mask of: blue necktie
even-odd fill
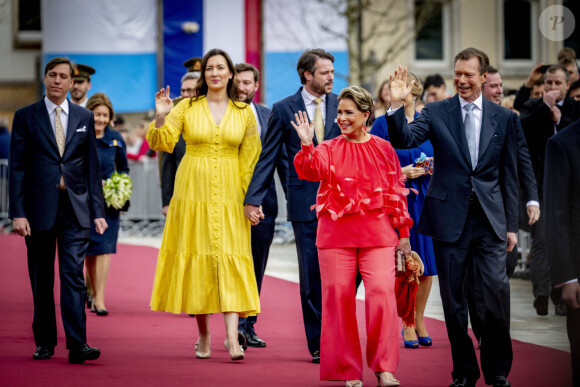
[[[470,104],[465,105],[466,112],[464,124],[465,128],[466,137],[472,164],[472,167],[474,170],[477,164],[476,151],[475,122],[472,109],[473,110],[476,105],[472,103],[468,103]]]

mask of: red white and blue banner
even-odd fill
[[[91,77],[92,86],[89,96],[97,92],[105,92],[110,98],[116,112],[141,112],[154,108],[154,94],[157,87],[157,0],[152,0],[42,0],[43,54],[43,67],[53,56],[68,56],[73,62],[89,65],[96,69],[96,73]]]

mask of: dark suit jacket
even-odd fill
[[[91,227],[91,220],[105,217],[102,183],[94,130],[94,120],[92,112],[69,101],[69,115],[64,156],[60,155],[44,99],[25,107],[15,113],[12,132],[10,159],[10,218],[22,217],[27,218],[32,230],[46,230],[53,227],[57,213],[60,177],[63,176],[70,200],[80,226],[86,228]]]
[[[301,142],[290,122],[295,120],[294,114],[299,111],[307,111],[299,88],[297,93],[274,104],[268,124],[268,129],[263,147],[244,201],[246,204],[261,205],[273,178],[273,173],[284,146],[288,154],[287,204],[289,221],[312,221],[316,219],[316,213],[309,208],[315,203],[319,183],[299,179],[295,169],[293,161],[297,152],[301,150]],[[327,94],[326,102],[325,140],[331,139],[341,134],[336,120],[338,103],[336,94]],[[318,144],[314,135],[314,145]]]
[[[276,190],[275,180],[272,178],[270,185],[262,203],[262,209],[266,217],[267,216],[276,217],[278,213],[278,204]],[[285,146],[282,146],[281,155],[277,160],[276,169],[282,185],[285,195],[287,191],[288,167],[288,157]],[[257,118],[261,127],[260,139],[261,138],[262,145],[264,145],[268,129],[268,124],[271,113],[272,110],[262,105],[254,104],[255,105],[258,116]]]
[[[180,135],[179,139],[174,148],[172,153],[162,152],[161,171],[162,206],[168,206],[173,195],[175,178],[178,166],[185,154],[186,149],[186,145],[182,135]]]
[[[516,129],[517,159],[517,170],[519,182],[524,195],[523,199],[526,203],[530,201],[539,201],[538,189],[530,156],[529,151],[521,123],[518,119]]]
[[[538,187],[538,193],[542,196],[542,191],[545,157],[545,150],[548,139],[554,135],[554,123],[552,120],[549,107],[544,103],[542,98],[530,99],[525,103],[521,111],[520,116],[534,171]],[[560,109],[562,114],[560,122],[556,127],[556,132],[570,124],[580,117],[580,102],[577,102],[570,98],[566,97],[563,105]]]
[[[513,106],[515,110],[521,111],[524,105],[530,98],[532,90],[532,88],[527,88],[524,84],[518,91],[515,98]]]
[[[547,254],[551,264],[550,269],[553,284],[557,285],[580,277],[580,137],[580,119],[554,135],[548,142],[546,150],[544,190],[544,206]]]
[[[516,114],[483,98],[483,111],[478,163],[474,171],[472,169],[458,95],[446,100],[427,104],[420,115],[411,123],[407,125],[403,109],[398,109],[392,116],[386,115],[390,139],[395,148],[413,148],[429,139],[433,145],[435,161],[434,170],[427,192],[418,227],[419,232],[444,242],[454,243],[458,240],[462,232],[466,219],[472,190],[474,190],[480,203],[496,234],[502,240],[506,240],[507,232],[518,232],[517,217],[518,185],[516,163],[516,144],[515,135],[518,118]]]

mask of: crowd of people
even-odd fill
[[[35,310],[33,328],[36,347],[33,359],[51,359],[56,345],[56,320],[52,286],[56,243],[58,248],[62,293],[61,308],[70,364],[98,359],[100,351],[87,345],[84,303],[99,316],[106,316],[105,285],[118,238],[120,209],[105,207],[102,185],[114,172],[129,173],[128,161],[159,155],[162,192],[162,212],[166,220],[151,297],[151,310],[190,314],[197,322],[196,358],[212,358],[209,315],[222,313],[226,329],[224,344],[232,361],[244,360],[247,347],[266,347],[266,341],[256,333],[262,283],[272,241],[278,207],[274,175],[276,169],[286,196],[288,217],[294,231],[300,276],[300,294],[307,347],[314,363],[320,363],[320,380],[343,380],[346,386],[362,386],[363,362],[354,302],[358,286],[364,283],[367,339],[366,358],[380,386],[396,386],[401,383],[395,376],[399,359],[399,300],[395,296],[396,256],[402,256],[403,264],[419,256],[422,267],[411,321],[403,319],[402,337],[405,349],[434,345],[423,319],[434,276],[438,279],[452,358],[450,387],[474,386],[482,373],[486,384],[506,387],[513,359],[510,335],[510,279],[518,263],[517,234],[520,227],[531,231],[530,274],[537,315],[547,315],[550,297],[557,313],[567,316],[575,386],[580,384],[580,284],[580,265],[574,253],[580,239],[579,211],[580,80],[574,51],[564,48],[553,65],[538,64],[531,71],[523,86],[512,94],[505,92],[501,75],[482,50],[468,48],[455,55],[453,81],[456,92],[452,97],[441,74],[430,75],[423,81],[401,66],[378,87],[376,99],[362,87],[351,86],[333,94],[334,55],[322,49],[306,50],[298,60],[297,70],[301,85],[295,93],[267,108],[252,101],[261,84],[258,69],[247,63],[234,64],[226,52],[216,48],[186,62],[179,97],[171,100],[169,86],[156,92],[154,121],[139,123],[130,136],[104,92],[87,97],[95,69],[58,56],[47,63],[44,75],[46,94],[41,101],[17,111],[12,128],[10,155],[10,213],[16,233],[25,237]],[[468,331],[468,316],[479,344],[481,368]]]

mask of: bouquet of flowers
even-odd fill
[[[422,167],[426,172],[428,174],[432,175],[433,173],[433,157],[427,157],[422,151],[421,154],[419,158],[415,159],[416,168],[417,167]]]
[[[132,193],[132,179],[125,173],[114,172],[105,182],[103,189],[104,197],[106,203],[108,207],[112,207],[118,210],[121,210],[129,199]]]

